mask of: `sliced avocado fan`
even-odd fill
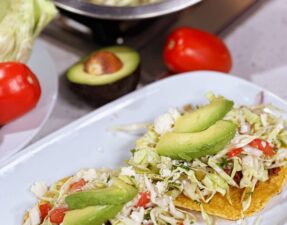
[[[229,100],[222,98],[215,98],[215,99],[211,101],[211,103],[196,110],[192,112],[186,114],[176,120],[173,132],[182,133],[188,133],[199,132],[204,130],[208,128],[219,120],[223,119],[226,114],[231,110],[233,106],[233,102]]]
[[[90,191],[78,192],[67,196],[65,199],[69,209],[81,209],[89,206],[104,205],[115,205],[124,204],[130,201],[137,195],[138,191],[135,187],[132,186],[127,184],[119,179],[115,179],[112,186],[110,187],[98,189]]]
[[[118,178],[114,178],[112,186],[110,187],[88,191],[80,192],[69,195],[65,198],[67,204],[70,211],[67,212],[64,218],[63,225],[101,225],[105,223],[109,220],[114,218],[122,209],[125,204],[133,199],[137,195],[138,191],[135,187],[126,183]]]
[[[157,151],[159,155],[169,157],[173,159],[180,159],[188,161],[192,160],[192,159],[215,154],[221,150],[232,140],[235,135],[237,127],[235,124],[230,121],[226,121],[220,120],[211,126],[207,129],[203,131],[195,133],[176,133],[172,132],[164,134],[159,141],[156,147],[156,151]]]
[[[90,206],[83,209],[72,210],[67,212],[64,218],[63,225],[101,225],[105,223],[109,220],[113,218],[122,210],[123,206],[124,205],[102,205],[98,206]]]

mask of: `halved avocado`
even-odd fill
[[[137,51],[129,47],[123,46],[113,46],[111,47],[103,48],[96,51],[86,58],[72,66],[67,73],[67,78],[73,91],[94,106],[99,106],[124,95],[134,90],[138,83],[140,75],[140,57]]]

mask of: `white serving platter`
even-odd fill
[[[0,212],[1,224],[10,225],[20,225],[22,217],[26,209],[32,206],[36,201],[35,197],[29,191],[31,185],[36,181],[43,181],[50,185],[59,179],[71,174],[82,168],[95,167],[116,167],[122,164],[129,156],[129,150],[133,148],[134,140],[138,137],[120,133],[112,133],[107,130],[113,125],[128,124],[136,122],[150,121],[158,115],[166,111],[171,107],[180,107],[187,103],[198,104],[208,103],[204,95],[210,91],[222,95],[233,100],[239,104],[253,104],[258,94],[264,90],[264,102],[273,104],[287,110],[287,105],[283,100],[271,93],[255,85],[232,76],[208,71],[188,73],[172,77],[155,83],[143,88],[117,100],[93,112],[25,149],[11,158],[0,164]],[[287,214],[284,213],[287,209],[285,192],[273,199],[262,213],[262,225],[283,225],[287,218]],[[218,219],[218,224],[236,224]],[[254,224],[255,215],[248,224]]]
[[[55,67],[54,63],[43,42],[37,41],[35,44],[31,57],[28,63],[28,65],[35,74],[40,82],[42,93],[39,101],[37,105],[33,110],[2,127],[0,130],[0,162],[4,160],[17,152],[27,145],[32,139],[40,130],[44,125],[51,113],[54,107],[57,98],[58,88],[58,78]]]

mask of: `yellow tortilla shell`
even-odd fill
[[[246,217],[250,216],[262,210],[271,198],[280,193],[286,182],[287,178],[287,168],[281,168],[279,174],[271,176],[269,180],[265,182],[258,183],[253,193],[252,197],[252,201],[250,206],[248,210],[244,212],[243,216]],[[209,203],[202,203],[203,207],[208,214],[220,217],[225,219],[232,220],[237,220],[242,218],[241,213],[242,209],[241,202],[241,197],[244,189],[230,188],[230,194],[233,205],[230,205],[226,198],[220,194],[216,194]],[[176,199],[175,204],[178,207],[191,210],[200,211],[200,205],[185,196],[181,195]]]

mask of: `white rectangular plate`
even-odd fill
[[[20,225],[25,210],[33,205],[37,201],[28,189],[36,181],[42,181],[51,184],[61,178],[69,175],[82,168],[95,167],[116,167],[123,164],[124,159],[128,158],[136,137],[126,134],[112,133],[107,130],[113,125],[128,124],[136,122],[152,121],[154,117],[166,111],[171,107],[180,107],[187,103],[198,104],[208,103],[205,97],[206,92],[212,91],[217,94],[223,95],[233,100],[238,104],[253,104],[259,92],[264,91],[264,103],[271,103],[287,111],[287,104],[278,97],[263,89],[246,81],[231,76],[213,72],[203,71],[176,76],[157,82],[128,95],[95,111],[36,143],[0,165],[0,212],[1,224],[10,225]],[[287,218],[286,210],[287,206],[284,202],[287,194],[283,193],[271,201],[262,213],[263,219],[262,225],[283,225]],[[229,224],[231,223],[218,220],[218,224]]]

